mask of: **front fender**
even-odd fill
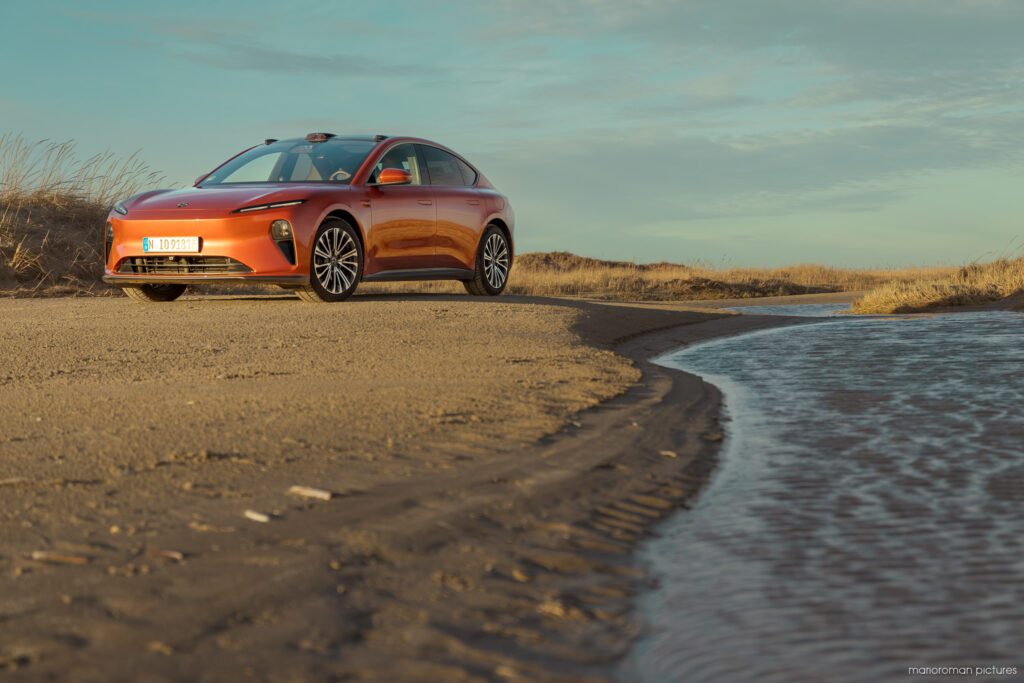
[[[370,224],[370,209],[361,205],[357,202],[334,202],[321,207],[311,232],[311,236],[327,218],[333,214],[344,214],[350,217],[365,246],[367,235],[367,228]]]

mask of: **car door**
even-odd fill
[[[473,269],[476,251],[484,224],[488,207],[479,190],[475,188],[477,172],[461,159],[446,151],[433,146],[420,144],[419,148],[426,165],[437,208],[435,240],[435,267]]]
[[[371,224],[367,236],[365,277],[397,270],[412,270],[432,267],[435,253],[436,209],[433,190],[429,185],[424,166],[415,145],[403,143],[386,150],[372,171],[367,181],[367,195],[370,205]],[[376,185],[377,176],[385,167],[406,170],[411,176],[411,183],[403,185]]]

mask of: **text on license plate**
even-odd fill
[[[189,237],[143,237],[143,251],[148,253],[157,252],[192,253],[199,253],[199,236],[193,236]]]

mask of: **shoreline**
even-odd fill
[[[756,313],[756,308],[781,305],[849,303],[864,292],[845,292],[839,293],[781,296],[750,299],[712,300],[691,303],[690,310],[712,310],[736,307],[753,309],[731,318],[700,323],[676,330],[682,334],[673,335],[671,330],[666,333],[645,333],[640,339],[651,338],[652,342],[648,348],[649,353],[639,353],[628,344],[617,350],[644,367],[644,378],[648,377],[648,367],[664,370],[669,376],[684,377],[688,383],[696,379],[711,388],[720,420],[724,397],[720,389],[688,372],[655,364],[652,361],[675,350],[757,331],[812,323],[822,318],[774,315],[762,316]],[[897,314],[896,318],[993,311],[1024,312],[1019,295],[1002,301],[967,307],[955,307],[914,314]],[[684,495],[675,500],[679,509],[674,511],[684,515],[690,501],[702,492],[717,468],[721,449],[716,447],[711,453],[702,456],[710,459],[710,466],[699,470],[699,480],[690,482],[693,487],[687,488]],[[671,513],[644,526],[646,536],[633,543],[631,553],[635,554],[639,543],[650,542],[656,535],[655,527],[669,521]],[[749,326],[733,323],[738,318],[743,318],[750,322]],[[638,638],[634,637],[626,651],[627,658]],[[633,594],[630,599],[634,609],[638,607],[636,600],[639,594]],[[664,344],[666,338],[683,342]],[[642,615],[637,615],[637,622],[642,625]],[[869,318],[881,316],[864,315]]]
[[[258,680],[335,677],[384,681],[562,681],[605,680],[631,647],[639,627],[632,600],[645,579],[633,550],[659,523],[699,491],[713,469],[722,434],[718,391],[694,376],[652,364],[649,358],[707,339],[800,322],[782,317],[743,316],[673,304],[517,299],[509,307],[567,308],[578,347],[628,358],[641,375],[625,391],[561,420],[562,427],[527,445],[512,441],[487,458],[421,475],[413,470],[327,504],[293,503],[271,524],[223,523],[210,510],[207,519],[132,529],[133,539],[105,535],[105,520],[80,522],[86,530],[78,545],[54,544],[56,549],[122,556],[103,572],[96,561],[82,567],[53,567],[22,559],[18,541],[2,557],[9,596],[0,606],[8,619],[0,628],[0,661],[31,676],[75,675],[68,680],[131,680],[140,667],[162,680],[237,680],[247,670]],[[429,307],[432,314],[463,303],[464,297],[403,297],[398,307]],[[172,518],[188,519],[163,500],[162,483],[147,505]],[[7,475],[1,494],[32,498],[33,493]],[[449,442],[456,453],[495,448],[491,436],[481,444]],[[227,473],[231,482],[244,472],[239,464]],[[224,306],[244,309],[249,303],[230,300]],[[73,516],[92,515],[76,505]]]

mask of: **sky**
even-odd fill
[[[846,266],[934,265],[1019,255],[1024,244],[1024,0],[504,0],[457,2],[255,0],[85,3],[37,0],[0,3],[0,133],[77,142],[79,153],[135,153],[166,176],[167,187],[182,187],[238,151],[268,138],[296,137],[310,132],[408,134],[436,140],[468,157],[509,197],[516,211],[518,251],[565,250],[601,258],[749,266],[815,262]]]

